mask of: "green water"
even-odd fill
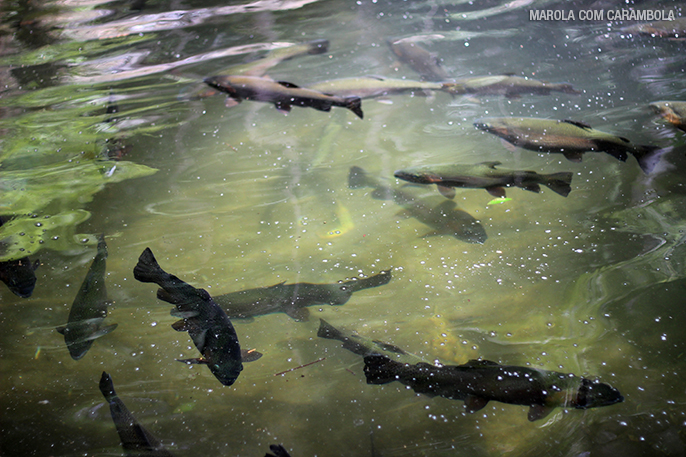
[[[16,219],[0,228],[1,261],[29,255],[41,263],[33,296],[22,300],[0,283],[0,412],[0,454],[8,456],[121,455],[123,451],[97,383],[103,370],[110,373],[120,396],[140,422],[176,455],[262,456],[270,444],[283,443],[294,456],[402,456],[685,455],[686,402],[684,321],[686,197],[681,180],[686,167],[684,134],[656,118],[646,104],[658,100],[684,100],[685,42],[623,34],[626,23],[528,21],[529,8],[571,8],[566,2],[365,2],[258,2],[251,8],[205,2],[149,2],[138,12],[123,2],[48,2],[42,7],[3,3],[0,50],[0,210]],[[267,103],[248,102],[226,109],[224,96],[194,98],[203,77],[262,56],[269,50],[315,39],[329,39],[328,53],[285,60],[267,73],[271,78],[300,84],[360,75],[420,78],[408,65],[397,62],[386,42],[388,38],[435,34],[421,45],[441,56],[445,70],[456,77],[509,73],[575,85],[582,95],[455,97],[440,92],[430,97],[408,94],[363,101],[364,121],[342,107],[328,113],[296,107],[286,116]],[[525,407],[492,402],[476,413],[465,412],[462,402],[416,395],[400,384],[366,385],[361,358],[316,335],[319,318],[443,363],[460,364],[474,358],[573,373],[612,384],[624,395],[624,403],[584,411],[558,409],[544,421],[528,422]],[[205,367],[183,365],[174,359],[198,357],[189,335],[171,330],[170,306],[155,299],[155,287],[135,281],[132,270],[143,248],[150,247],[164,269],[214,294],[287,282],[332,282],[393,268],[389,285],[355,293],[346,305],[313,307],[307,323],[276,313],[234,323],[242,347],[258,349],[265,356],[246,365],[234,386],[223,388]],[[374,200],[369,189],[348,189],[349,167],[358,166],[390,182],[395,169],[431,163],[496,161],[511,169],[573,172],[572,191],[566,199],[544,187],[540,194],[509,187],[510,201],[496,205],[484,189],[457,190],[456,205],[479,220],[489,237],[484,244],[470,244],[450,236],[424,236],[432,230],[391,201]],[[606,153],[586,153],[580,164],[559,155],[507,150],[495,137],[472,127],[476,118],[522,116],[582,120],[597,129],[629,138],[633,142],[671,148],[653,174],[644,175],[633,157],[622,163]],[[95,341],[84,359],[73,361],[55,327],[62,325],[93,258],[98,233],[105,233],[109,249],[106,283],[112,304],[106,322],[119,324],[115,331]],[[433,188],[408,189],[433,206],[446,200]],[[629,7],[623,2],[573,2],[577,9]],[[107,144],[126,144],[125,152],[118,162],[102,157]],[[638,0],[630,7],[642,9],[674,8],[671,4]],[[107,104],[119,106],[116,114],[106,114]]]

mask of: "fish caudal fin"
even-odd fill
[[[364,371],[366,378],[367,384],[385,384],[397,380],[395,372],[398,362],[395,362],[384,356],[378,355],[370,355],[364,357]]]
[[[545,175],[545,181],[542,183],[553,191],[566,198],[571,191],[571,182],[573,173],[569,172],[561,172]]]
[[[646,145],[639,145],[631,152],[637,160],[644,173],[649,174],[654,170],[662,155],[671,148],[661,148],[656,146]]]
[[[150,248],[146,248],[140,256],[138,262],[133,271],[135,279],[142,282],[147,282],[158,283],[166,273],[161,268],[157,262]]]
[[[352,96],[345,98],[346,107],[349,109],[361,119],[363,119],[363,113],[361,107],[361,98],[356,96]]]

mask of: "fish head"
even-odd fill
[[[684,121],[680,118],[686,114],[686,113],[678,113],[677,111],[671,102],[661,101],[663,102],[654,102],[649,104],[650,108],[657,114],[659,115],[667,121],[673,124],[678,124]]]
[[[478,129],[498,136],[502,138],[506,139],[510,136],[510,132],[507,123],[500,119],[496,118],[486,118],[484,119],[480,119],[474,122],[474,126]]]
[[[607,384],[582,378],[582,382],[572,403],[575,408],[584,409],[594,407],[607,406],[621,402],[625,400],[618,390]]]
[[[395,171],[393,176],[399,179],[413,183],[422,184],[429,184],[438,183],[442,181],[441,177],[422,167],[414,167]]]

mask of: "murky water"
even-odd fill
[[[41,259],[32,297],[21,299],[0,285],[2,392],[0,454],[10,456],[121,455],[123,451],[97,383],[103,370],[112,375],[118,393],[140,422],[176,455],[262,455],[272,443],[283,443],[293,456],[508,455],[683,455],[686,451],[686,403],[684,322],[686,197],[682,184],[686,147],[684,134],[656,117],[647,106],[654,100],[684,100],[686,57],[684,41],[625,33],[631,22],[529,21],[529,9],[673,9],[659,2],[461,2],[302,1],[222,4],[205,2],[47,2],[42,6],[2,4],[0,122],[0,210],[15,219],[1,227],[2,259]],[[200,97],[203,78],[297,43],[327,38],[328,52],[285,60],[267,71],[268,76],[303,86],[327,79],[368,75],[420,79],[410,66],[397,61],[386,40],[422,36],[421,46],[437,54],[451,77],[512,73],[543,80],[569,82],[583,94],[524,95],[520,98],[406,94],[362,101],[363,121],[342,107],[326,112],[296,107],[286,116],[269,104],[248,101],[227,109],[224,96]],[[572,373],[609,383],[621,391],[625,402],[589,410],[559,409],[542,421],[528,422],[527,407],[492,402],[476,413],[466,412],[461,401],[419,396],[399,383],[366,385],[362,358],[316,335],[320,316],[336,326],[394,344],[429,360],[458,365],[474,358]],[[308,322],[297,322],[281,312],[234,323],[242,347],[258,349],[264,357],[247,364],[234,386],[223,388],[205,367],[174,361],[198,356],[188,334],[171,330],[170,306],[156,299],[154,286],[134,280],[132,270],[143,248],[150,247],[164,269],[214,295],[284,282],[330,283],[393,269],[389,285],[356,292],[344,306],[312,306]],[[574,172],[571,193],[565,198],[544,187],[540,194],[510,187],[502,204],[482,189],[458,189],[455,206],[479,220],[489,237],[482,245],[433,231],[393,201],[373,198],[372,188],[348,189],[348,170],[355,165],[395,186],[393,170],[421,164],[499,161],[509,169]],[[579,164],[559,155],[506,149],[495,136],[473,128],[476,118],[520,116],[578,120],[638,143],[669,148],[654,172],[646,176],[632,156],[624,163],[605,153],[588,152]],[[83,359],[73,361],[56,327],[63,325],[95,253],[96,238],[104,232],[109,249],[106,283],[112,304],[106,322],[119,324],[115,331],[97,339]],[[431,208],[447,201],[432,187],[406,189]]]

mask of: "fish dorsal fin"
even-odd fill
[[[622,141],[626,143],[630,143],[630,140],[624,137],[616,137],[618,138]]]
[[[437,187],[440,194],[449,199],[454,199],[456,194],[455,188],[453,187],[445,186],[438,184],[437,183]]]
[[[286,280],[285,280],[281,282],[273,285],[271,286],[266,287],[269,289],[271,289],[276,288],[282,286],[286,283]]]
[[[495,167],[502,164],[502,162],[498,161],[486,161],[478,164],[478,165],[482,165],[486,167],[491,169],[495,169]]]
[[[566,151],[562,153],[566,159],[573,162],[581,162],[583,157],[583,152],[574,152]]]
[[[588,129],[592,129],[592,127],[588,124],[580,121],[566,120],[562,120],[559,122],[562,122],[570,124],[581,128]]]
[[[302,307],[304,308],[291,308],[286,310],[285,312],[288,316],[297,321],[309,321],[309,309]]]
[[[297,85],[286,81],[277,81],[277,83],[285,87],[290,88],[301,88]]]
[[[478,367],[495,366],[499,366],[501,365],[496,362],[495,362],[487,360],[481,360],[474,359],[470,360],[466,363],[460,366],[465,367]]]
[[[473,412],[483,409],[487,404],[489,400],[482,397],[474,396],[469,394],[465,399],[465,407],[468,411]]]
[[[507,76],[509,77],[516,76],[516,73],[514,72],[505,72],[507,73],[502,73],[502,76]]]
[[[242,362],[252,362],[257,360],[262,357],[263,354],[253,349],[245,350],[247,349],[241,349],[241,354]]]
[[[542,405],[532,405],[528,412],[528,420],[533,422],[534,421],[542,419],[549,415],[553,411],[554,407]]]
[[[380,81],[385,81],[386,79],[385,77],[377,75],[367,75],[366,78],[373,79]]]

